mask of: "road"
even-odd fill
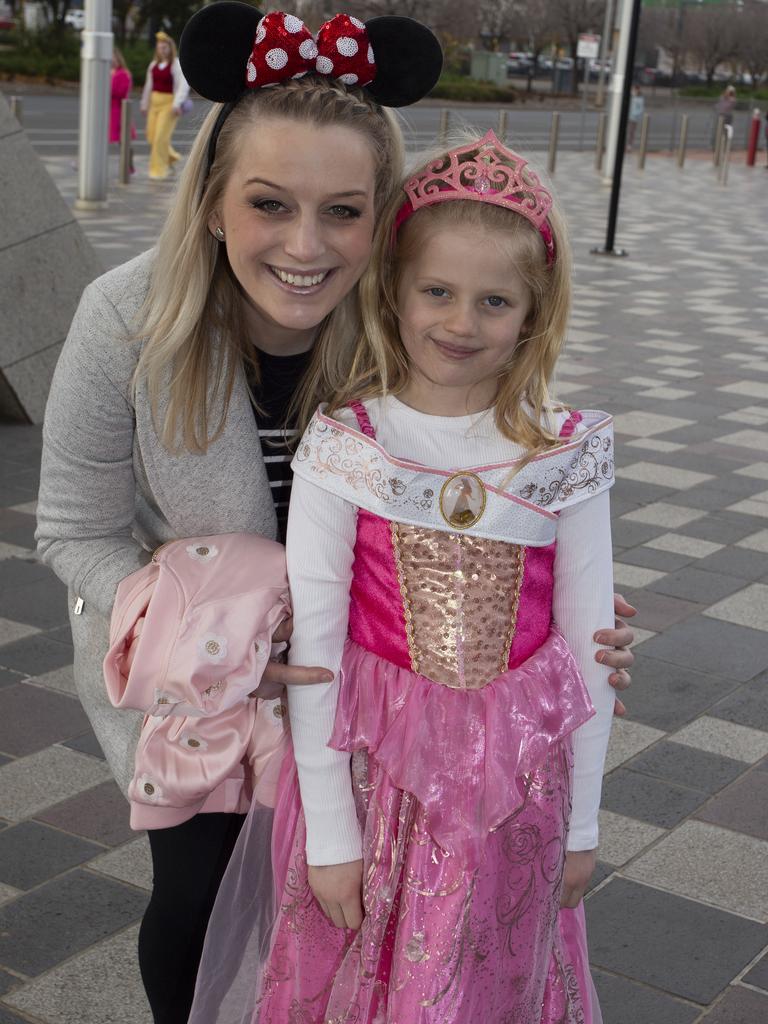
[[[23,122],[33,145],[42,156],[75,156],[77,152],[79,100],[77,94],[59,95],[24,95],[23,100]],[[689,114],[688,146],[692,149],[708,149],[712,128],[712,115],[710,107],[697,105],[675,107],[671,105],[664,108],[650,107],[651,119],[649,149],[654,150],[670,149],[677,134],[682,112]],[[523,108],[508,107],[508,135],[523,152],[547,149],[551,122],[551,111],[545,102]],[[562,110],[561,114],[559,146],[564,150],[591,149],[595,144],[598,120],[597,111],[587,111],[583,123],[580,110]],[[402,111],[409,143],[413,146],[426,145],[436,136],[439,125],[441,106],[428,103]],[[464,123],[481,128],[497,127],[498,107],[465,105],[451,108],[452,124]],[[177,148],[188,149],[209,105],[206,101],[197,100],[193,112],[178,125],[174,138]],[[743,148],[746,140],[748,116],[747,112],[738,112],[735,121],[734,148]],[[147,153],[148,148],[142,132],[143,118],[138,109],[138,95],[134,99],[134,118],[139,130],[136,147],[139,154]],[[11,84],[3,83],[3,92],[10,95]]]

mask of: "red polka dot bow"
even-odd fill
[[[362,86],[370,84],[376,76],[377,70],[366,27],[361,20],[344,14],[339,14],[322,26],[315,38],[299,18],[282,12],[270,12],[259,21],[252,51],[247,64],[246,83],[249,88],[257,88],[274,84],[289,78],[299,78],[311,72],[333,77],[346,84]]]

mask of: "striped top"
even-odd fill
[[[260,410],[254,410],[263,455],[278,521],[278,539],[284,544],[292,480],[290,464],[293,454],[292,447],[297,438],[298,431],[293,424],[286,424],[285,419],[289,404],[299,387],[312,355],[311,350],[295,355],[277,356],[259,350],[258,355],[261,380],[257,386],[250,382]]]

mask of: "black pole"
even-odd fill
[[[629,35],[621,103],[619,127],[616,148],[605,245],[601,248],[592,250],[594,254],[615,255],[626,255],[625,250],[614,250],[614,246],[627,132],[627,124],[632,86],[634,77],[634,68],[642,0],[633,0],[633,8]]]

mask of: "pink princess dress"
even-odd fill
[[[510,476],[510,463],[451,474],[393,458],[376,442],[365,408],[355,402],[359,431],[317,413],[294,458],[295,473],[351,501],[358,509],[349,620],[331,748],[351,753],[352,780],[362,841],[364,923],[358,932],[339,930],[324,917],[307,883],[306,831],[293,755],[283,763],[273,837],[273,866],[278,904],[272,935],[261,945],[265,961],[251,979],[254,998],[242,1016],[211,1016],[211,1003],[190,1021],[233,1020],[265,1024],[595,1024],[602,1021],[588,969],[583,912],[559,909],[571,799],[571,733],[595,713],[573,656],[551,617],[557,512],[611,485],[613,476],[611,418],[601,413],[575,414],[564,435],[583,417],[578,434]]]

